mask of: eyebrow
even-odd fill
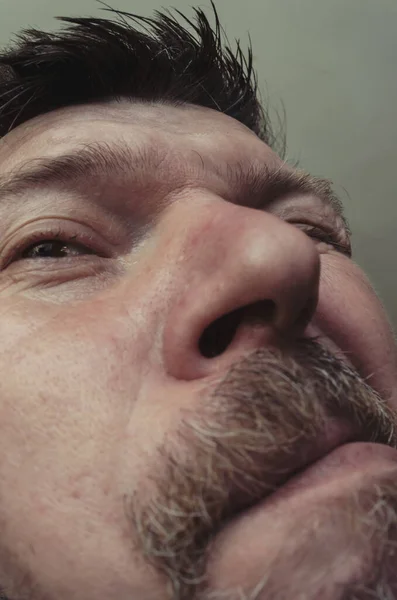
[[[143,173],[170,172],[175,176],[186,175],[193,168],[181,161],[176,161],[165,148],[153,144],[134,147],[122,141],[108,143],[102,141],[82,144],[69,152],[55,157],[40,157],[31,159],[8,173],[0,175],[0,204],[9,197],[22,195],[32,189],[50,185],[71,188],[75,188],[77,183],[105,177],[112,178],[116,176],[141,177]],[[272,168],[263,163],[257,162],[241,161],[235,164],[211,165],[214,171],[226,180],[231,190],[237,194],[242,204],[246,203],[244,199],[252,197],[257,200],[261,207],[266,203],[281,197],[294,194],[315,196],[325,204],[331,206],[349,228],[343,213],[343,204],[334,191],[330,180],[313,176],[303,170],[292,170],[284,165],[278,168]],[[201,172],[206,173],[205,160],[200,155]]]

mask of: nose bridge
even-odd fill
[[[214,367],[214,361],[199,355],[198,342],[203,332],[211,323],[236,310],[263,301],[271,302],[274,307],[271,322],[267,322],[262,329],[286,333],[313,310],[317,301],[320,266],[318,251],[312,241],[301,230],[271,214],[223,202],[212,203],[203,207],[186,219],[175,219],[185,223],[182,237],[175,231],[174,240],[181,239],[181,246],[178,250],[178,282],[175,287],[176,295],[165,324],[163,345],[164,359],[167,370],[177,377],[188,379],[203,376]]]

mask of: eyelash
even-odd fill
[[[22,260],[36,260],[42,258],[47,261],[52,260],[60,260],[57,258],[47,258],[41,257],[33,258],[22,257],[23,253],[27,251],[36,244],[55,241],[64,242],[65,245],[72,243],[82,249],[87,250],[87,254],[91,254],[95,253],[104,256],[93,242],[93,236],[86,234],[76,234],[71,236],[61,227],[47,229],[33,233],[29,236],[14,246],[9,256],[5,258],[6,266],[11,262]],[[350,257],[351,251],[349,244],[343,244],[338,241],[339,237],[337,232],[327,231],[317,226],[306,224],[300,224],[300,228],[310,237],[317,240],[331,245],[339,252]],[[65,257],[61,260],[72,260],[76,257]]]
[[[36,244],[57,241],[65,244],[65,245],[73,243],[73,245],[79,246],[90,253],[94,253],[101,254],[100,250],[96,248],[91,235],[82,233],[71,235],[63,228],[59,226],[56,228],[51,228],[33,233],[16,244],[5,258],[6,265],[12,262],[20,260],[38,260],[30,258],[22,257],[23,253],[29,250]],[[43,258],[48,262],[52,258]],[[68,260],[67,256],[61,260]],[[53,260],[59,260],[56,258]]]
[[[299,228],[309,237],[313,239],[330,245],[338,252],[349,257],[353,256],[350,244],[349,237],[346,231],[346,240],[342,241],[341,232],[338,230],[322,228],[311,224],[301,224]]]

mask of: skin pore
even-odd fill
[[[341,216],[323,199],[302,192],[261,199],[255,191],[230,184],[226,173],[247,172],[254,164],[266,173],[293,172],[270,148],[236,120],[207,108],[112,101],[57,110],[22,124],[0,140],[0,179],[38,162],[95,143],[123,142],[142,158],[128,171],[71,179],[59,184],[37,184],[22,193],[4,194],[0,201],[0,265],[1,395],[0,582],[9,600],[133,600],[273,598],[350,598],[395,585],[393,563],[387,552],[395,530],[397,363],[395,341],[384,310],[361,269],[347,254],[349,241]],[[313,236],[313,229],[333,231],[334,246]],[[143,169],[148,146],[158,148],[150,169]],[[52,239],[54,246],[35,254],[32,247]]]

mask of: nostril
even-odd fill
[[[244,307],[233,311],[217,319],[206,328],[200,338],[199,343],[199,349],[202,355],[206,358],[213,358],[223,353],[232,341],[235,335],[239,325],[242,322],[245,308]]]
[[[261,326],[271,323],[274,319],[276,307],[275,303],[270,300],[262,300],[255,303],[237,309],[217,319],[206,328],[200,338],[199,343],[199,349],[202,355],[206,358],[213,358],[223,353],[231,343],[236,334],[239,327],[243,322],[250,327]]]
[[[274,301],[270,300],[262,300],[251,304],[244,309],[244,321],[252,326],[258,325],[262,326],[274,322],[276,315],[276,305]]]

